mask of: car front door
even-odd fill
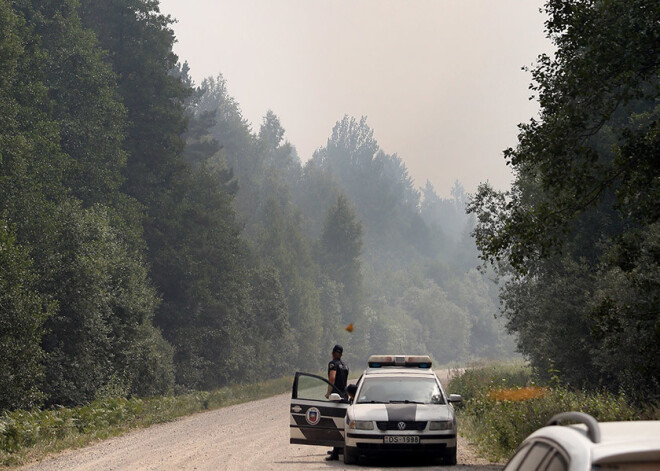
[[[344,398],[344,392],[339,390],[322,377],[307,373],[297,372],[294,379],[290,409],[290,444],[318,445],[340,447],[344,447],[344,424],[346,412],[349,405],[345,399],[333,401],[325,397],[329,385],[333,391]]]

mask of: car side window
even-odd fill
[[[565,456],[555,447],[550,444],[543,441],[533,441],[522,446],[506,465],[503,471],[568,471],[568,462]]]
[[[505,467],[503,471],[514,471],[518,470],[518,466],[522,461],[525,457],[530,448],[530,444],[526,444],[522,446],[510,460]]]
[[[552,457],[549,462],[544,471],[567,471],[568,467],[568,464],[565,458],[557,451]]]
[[[529,450],[520,461],[516,467],[509,467],[507,464],[506,471],[538,471],[545,458],[551,450],[551,448],[548,444],[541,442],[534,442]]]
[[[323,379],[313,376],[301,375],[298,377],[297,390],[297,399],[305,399],[319,401],[330,402],[330,400],[324,396],[327,392],[329,383]],[[334,392],[339,392],[335,390]]]

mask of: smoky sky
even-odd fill
[[[552,49],[544,34],[541,0],[161,0],[161,11],[178,20],[173,26],[178,41],[174,48],[181,61],[188,61],[195,82],[222,72],[230,93],[240,105],[244,116],[256,131],[269,108],[278,115],[290,141],[296,148],[303,162],[311,157],[315,149],[324,146],[335,122],[345,115],[366,116],[383,151],[399,154],[418,186],[430,180],[440,195],[447,196],[456,179],[472,192],[480,181],[489,181],[498,189],[507,189],[512,177],[501,151],[516,144],[517,124],[528,121],[538,110],[537,102],[529,100],[531,75],[520,68],[532,65],[539,54]]]

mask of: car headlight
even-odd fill
[[[373,421],[366,421],[352,420],[349,424],[349,428],[351,429],[366,430],[373,430],[374,428]]]
[[[429,430],[451,430],[453,427],[453,421],[431,421],[429,425]]]

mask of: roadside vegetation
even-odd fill
[[[515,176],[510,190],[498,191],[482,183],[467,208],[478,220],[474,234],[484,264],[493,268],[503,286],[500,293],[501,315],[508,331],[516,336],[516,349],[530,360],[535,372],[547,382],[557,375],[565,386],[595,391],[624,392],[637,402],[660,401],[660,189],[660,85],[659,38],[660,3],[643,0],[546,1],[546,34],[556,48],[552,55],[540,55],[531,72],[533,80],[530,88],[540,103],[539,115],[520,125],[517,144],[503,153]]]
[[[6,411],[0,414],[0,466],[18,465],[44,457],[48,454],[70,448],[82,447],[95,441],[121,435],[131,430],[166,422],[202,411],[210,410],[268,397],[288,391],[291,386],[291,377],[285,377],[247,385],[228,386],[209,392],[192,392],[175,396],[162,396],[147,398],[106,398],[98,399],[85,406],[69,408],[60,407],[52,409],[29,411],[24,410]]]
[[[538,116],[519,126],[518,143],[503,153],[515,176],[511,189],[502,192],[482,183],[467,208],[478,220],[473,232],[484,266],[494,271],[500,281],[501,318],[516,339],[516,350],[529,360],[531,366],[495,365],[469,370],[454,380],[450,390],[467,398],[461,409],[463,431],[492,460],[508,459],[523,438],[546,423],[554,413],[572,410],[587,412],[600,421],[660,418],[660,274],[660,134],[658,22],[660,18],[660,3],[642,0],[610,1],[559,0],[546,2],[546,35],[556,48],[552,55],[541,55],[530,70],[533,80],[530,88],[541,105]]]
[[[655,420],[660,419],[660,410],[656,407],[635,405],[624,392],[616,394],[605,391],[589,391],[574,389],[560,383],[556,375],[548,382],[539,383],[538,378],[529,366],[522,362],[480,365],[458,372],[451,379],[448,390],[452,393],[461,394],[464,400],[458,411],[461,432],[476,445],[480,454],[494,462],[504,462],[511,457],[522,440],[538,428],[543,427],[552,416],[560,412],[577,411],[588,413],[600,421]]]

